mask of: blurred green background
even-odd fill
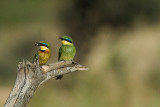
[[[28,107],[54,107],[52,106],[61,107],[160,107],[160,29],[160,0],[94,0],[44,0],[0,0],[0,81],[0,107],[2,107],[12,88],[16,77],[16,71],[18,63],[24,59],[31,61],[38,48],[33,46],[36,41],[44,40],[49,42],[52,47],[52,56],[48,63],[57,62],[58,50],[61,45],[61,43],[58,37],[65,35],[71,36],[77,49],[75,60],[83,65],[89,67],[89,71],[76,72],[65,76],[61,81],[56,81],[53,77],[53,79],[40,86],[31,100]]]

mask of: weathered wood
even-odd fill
[[[28,61],[24,61],[24,59],[22,63],[21,61],[18,65],[17,70],[17,77],[13,88],[4,106],[5,107],[26,107],[26,106],[30,100],[36,90],[40,85],[46,81],[59,75],[65,74],[77,71],[86,70],[88,70],[89,69],[79,64],[72,64],[72,61],[62,61],[54,63],[47,65],[43,65],[41,68],[38,63],[39,62],[32,64]]]

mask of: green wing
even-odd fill
[[[58,60],[59,62],[60,60],[60,59],[62,51],[62,47],[59,48]]]
[[[34,57],[33,59],[33,63],[37,61],[39,56],[38,57],[38,52],[37,52]]]

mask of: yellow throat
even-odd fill
[[[71,45],[73,44],[67,41],[63,40],[61,41],[63,45]]]
[[[44,46],[40,46],[40,50],[47,50],[48,48]]]

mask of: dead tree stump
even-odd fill
[[[73,64],[72,61],[62,61],[54,63],[47,65],[39,66],[38,62],[33,64],[32,64],[28,61],[24,61],[24,59],[22,63],[21,61],[18,65],[17,70],[17,77],[13,88],[4,106],[5,107],[26,107],[26,106],[29,102],[34,93],[39,86],[46,81],[59,75],[65,74],[77,71],[87,70],[89,69],[79,64]]]

